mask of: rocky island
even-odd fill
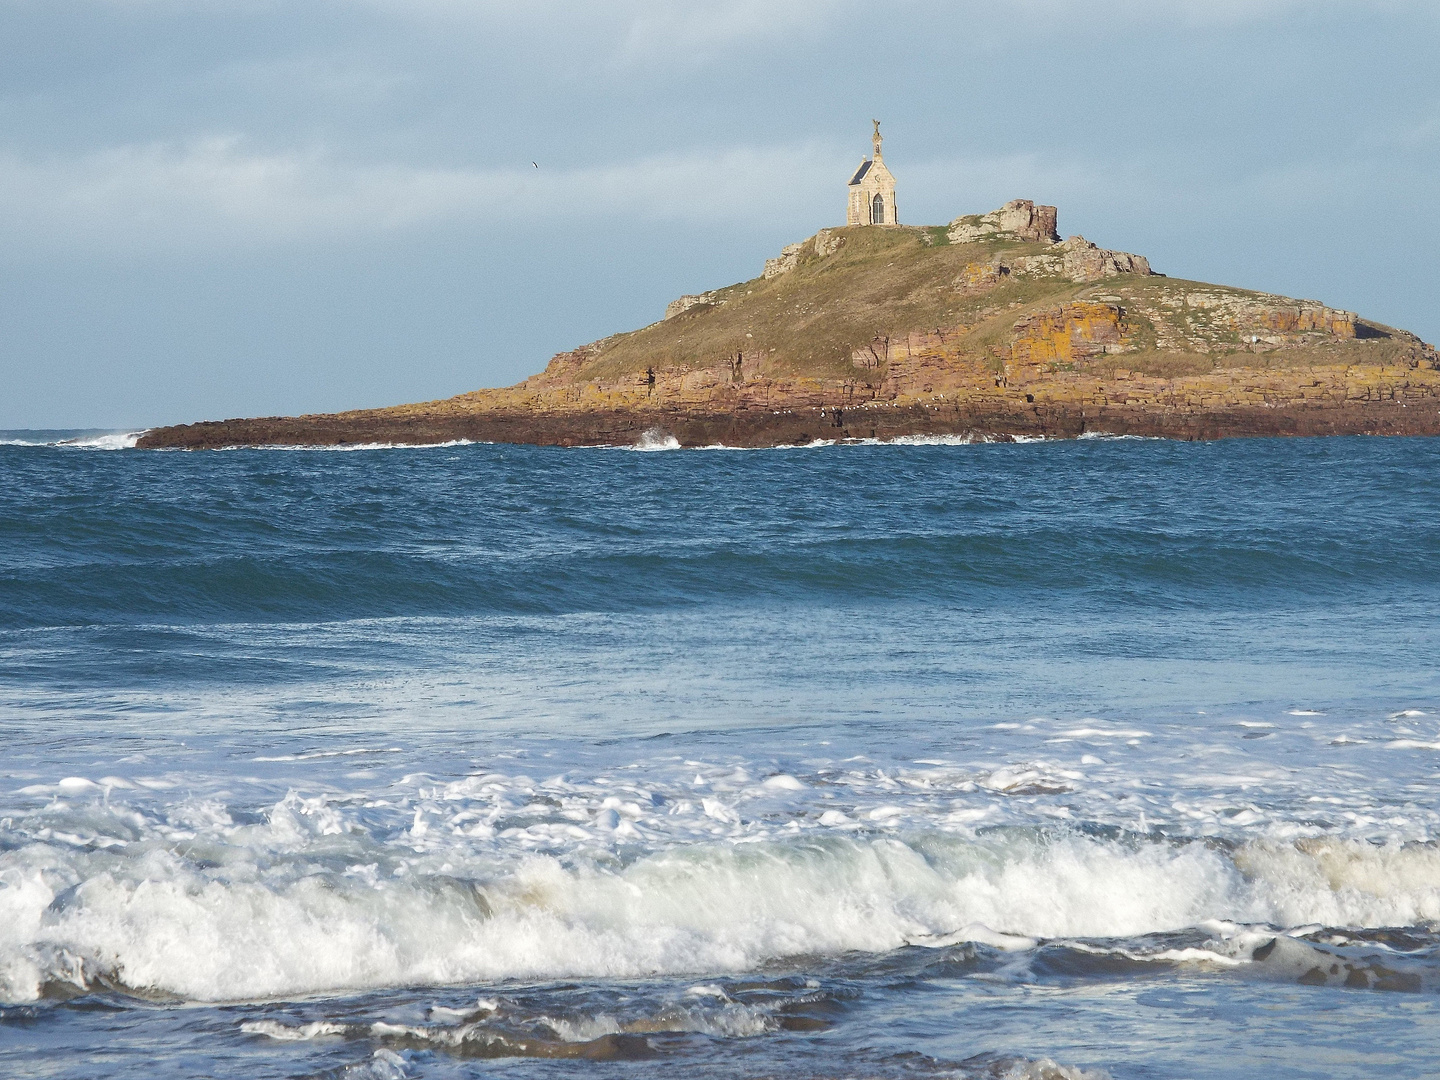
[[[1249,435],[1440,434],[1440,375],[1435,348],[1408,333],[1323,304],[1157,275],[1142,256],[1100,248],[1081,237],[1059,238],[1056,209],[1018,199],[991,213],[961,217],[944,226],[895,225],[892,178],[888,208],[876,193],[872,221],[823,230],[768,261],[760,278],[672,302],[660,322],[555,356],[544,371],[510,388],[479,390],[439,401],[322,415],[230,420],[152,429],[139,440],[140,447],[214,448],[253,445],[415,444],[465,440],[565,445],[632,444],[648,438],[673,438],[683,445],[754,446],[934,435],[995,439],[1111,433],[1199,439]],[[850,220],[870,211],[868,197],[853,196]]]

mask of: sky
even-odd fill
[[[1440,5],[1431,0],[884,0],[605,0],[0,0],[0,428],[131,428],[201,419],[335,410],[431,399],[521,380],[560,351],[659,319],[669,299],[750,278],[784,245],[844,221],[845,185],[880,118],[902,223],[935,225],[1021,197],[1059,206],[1060,232],[1147,256],[1161,273],[1314,299],[1440,340],[1440,229],[1434,204],[1440,167]]]

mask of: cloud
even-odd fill
[[[693,54],[697,51],[721,48],[743,42],[797,34],[829,23],[860,5],[852,0],[793,0],[779,4],[771,0],[728,0],[720,3],[680,4],[647,0],[627,5],[629,26],[622,55],[631,58],[647,57],[679,50]]]
[[[1299,14],[1318,16],[1338,14],[1358,18],[1369,12],[1392,12],[1400,14],[1432,16],[1435,8],[1431,0],[969,0],[963,5],[974,18],[991,12],[1002,22],[1011,12],[1032,16],[1044,16],[1065,22],[1106,23],[1119,19],[1136,25],[1177,24],[1182,26],[1251,24]]]
[[[841,185],[855,162],[843,151],[822,142],[707,148],[570,167],[481,167],[354,161],[322,147],[266,152],[233,135],[189,142],[132,144],[74,156],[29,157],[0,155],[0,226],[14,250],[156,251],[283,248],[455,227],[504,233],[508,228],[567,228],[617,220],[702,227],[737,223],[781,231],[840,210]],[[1347,192],[1373,188],[1382,162],[1311,161],[1265,162],[1220,181],[1215,176],[1178,181],[1165,161],[1131,157],[1120,174],[1108,156],[1055,150],[1048,152],[922,156],[905,162],[902,221],[944,221],[962,213],[982,212],[1016,196],[1093,207],[1112,206],[1117,176],[1122,175],[1129,215],[1186,200],[1194,212],[1217,202],[1232,207],[1281,204],[1293,209],[1342,203]]]
[[[534,0],[520,5],[506,0],[364,0],[371,8],[402,17],[454,21],[477,21],[488,24],[535,24],[563,30],[564,19],[582,24],[599,21],[613,25],[654,31],[670,40],[731,40],[768,36],[825,20],[829,16],[860,6],[856,0],[713,0],[702,5],[689,0],[613,0],[602,6],[583,0]]]
[[[459,168],[347,162],[322,149],[272,153],[249,150],[242,138],[210,138],[179,146],[161,143],[129,145],[71,158],[26,159],[0,155],[0,223],[11,236],[45,244],[114,245],[166,248],[215,243],[263,246],[417,229],[449,222],[505,222],[524,225],[565,224],[623,215],[642,221],[713,222],[756,218],[755,190],[770,193],[758,206],[759,213],[776,221],[824,196],[846,165],[816,146],[731,148],[709,153],[669,154],[579,168]]]
[[[588,0],[535,0],[521,4],[491,0],[364,0],[371,8],[401,19],[487,25],[540,25],[563,35],[577,27],[603,25],[621,33],[630,53],[648,55],[768,39],[818,29],[830,32],[851,25],[860,33],[875,9],[856,0],[716,0],[704,4],[688,0],[614,0],[599,6]],[[894,0],[884,8],[887,25],[909,25],[912,21],[949,29],[982,23],[1008,23],[1019,17],[1043,16],[1068,22],[1104,23],[1119,18],[1138,23],[1242,25],[1302,13],[1318,15],[1376,12],[1429,16],[1435,14],[1433,0]]]

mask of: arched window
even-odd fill
[[[871,216],[872,223],[885,223],[885,206],[883,196],[877,193],[872,199]]]

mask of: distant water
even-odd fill
[[[0,1074],[9,1077],[667,1077],[976,1077],[1027,1080],[1431,1076],[1440,1048],[1440,440],[1240,440],[1203,444],[1132,440],[643,453],[473,445],[352,451],[141,452],[125,433],[0,433]]]

